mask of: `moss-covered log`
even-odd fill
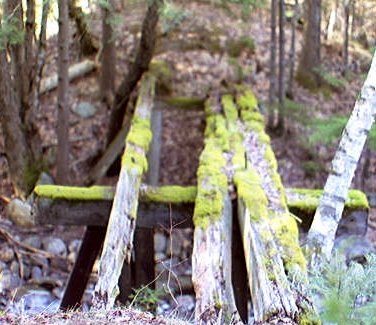
[[[150,129],[150,120],[153,104],[155,79],[147,74],[142,81],[138,100],[129,133],[126,139],[125,150],[122,159],[122,165],[116,189],[105,240],[100,262],[98,280],[95,290],[93,305],[97,307],[104,307],[108,309],[112,307],[119,292],[118,287],[118,281],[125,258],[129,263],[133,245],[133,237],[135,229],[138,205],[139,190],[141,185],[141,179],[143,174],[147,169],[146,155],[152,135]]]
[[[197,324],[231,324],[241,323],[236,307],[231,278],[231,247],[232,225],[232,208],[228,190],[228,179],[225,172],[226,162],[223,143],[217,135],[223,128],[224,118],[220,113],[218,105],[213,101],[206,106],[207,118],[212,122],[207,124],[205,146],[200,158],[199,167],[197,173],[198,183],[193,220],[194,224],[194,239],[192,259],[192,280],[196,296],[195,320]]]
[[[283,186],[277,171],[277,164],[270,144],[270,140],[264,131],[264,123],[262,115],[258,112],[256,99],[251,92],[238,89],[238,93],[235,99],[228,96],[222,98],[223,109],[228,116],[238,117],[233,125],[229,128],[232,132],[229,147],[233,149],[232,162],[235,167],[234,172],[234,181],[238,195],[238,216],[241,230],[254,314],[255,322],[269,322],[280,319],[289,319],[289,324],[302,323],[313,310],[307,304],[303,307],[302,302],[304,298],[291,284],[288,274],[292,272],[298,272],[304,279],[305,273],[305,260],[298,242],[298,228],[294,218],[289,213]]]

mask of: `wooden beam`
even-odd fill
[[[107,229],[106,237],[100,261],[98,276],[98,281],[94,292],[93,307],[109,309],[112,308],[116,298],[119,293],[118,282],[125,259],[129,263],[133,247],[133,239],[136,223],[139,193],[142,175],[147,169],[146,155],[151,139],[150,120],[154,97],[154,91],[155,79],[147,74],[141,82],[140,92],[131,126],[128,134],[126,140],[125,150],[122,159],[122,164]]]

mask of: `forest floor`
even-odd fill
[[[163,20],[160,24],[167,35],[160,38],[155,59],[166,61],[172,72],[171,95],[205,97],[209,91],[221,88],[223,84],[230,84],[240,82],[248,84],[258,98],[264,114],[268,96],[269,52],[270,43],[268,15],[266,9],[256,9],[246,20],[242,20],[239,7],[234,7],[231,13],[211,4],[192,1],[184,5],[180,23]],[[310,140],[314,130],[310,124],[316,118],[331,117],[341,114],[350,114],[367,71],[365,50],[351,52],[352,71],[351,78],[345,79],[341,76],[341,45],[334,43],[324,43],[322,50],[323,65],[334,78],[342,80],[339,87],[327,88],[312,93],[295,83],[292,96],[295,103],[290,105],[286,120],[286,129],[282,137],[272,136],[272,145],[278,160],[279,170],[285,187],[323,188],[336,147],[336,143],[328,145]],[[164,110],[160,184],[195,184],[199,155],[203,145],[203,134],[205,126],[203,111],[185,111],[170,107]],[[96,107],[95,116],[85,118],[72,112],[70,119],[71,167],[71,183],[81,185],[97,154],[104,148],[109,117],[109,111],[99,99],[98,82],[99,72],[96,71],[71,83],[69,94],[71,108],[85,101]],[[116,83],[118,84],[127,71],[127,67],[134,53],[139,35],[139,29],[143,14],[143,7],[136,6],[126,10],[125,19],[117,27],[116,44],[117,48]],[[43,96],[38,117],[45,155],[51,175],[55,175],[57,90]],[[376,193],[376,152],[371,150],[368,157],[362,157],[353,185],[367,192]],[[0,195],[11,198],[14,194],[10,182],[4,150],[3,136],[0,132]],[[48,42],[48,53],[45,76],[56,73],[57,61],[57,37],[52,37]],[[80,236],[83,229],[69,229],[58,227],[43,229],[43,236],[58,235],[67,241]],[[29,232],[39,233],[40,229],[21,230],[6,223],[5,204],[0,199],[0,226],[5,222],[12,233],[22,239]],[[252,37],[255,47],[244,47],[234,53],[231,40],[238,40],[244,37]],[[72,28],[72,40],[70,49],[71,63],[81,61],[77,39]],[[91,15],[91,24],[95,35],[100,35],[100,14]],[[376,228],[371,227],[370,237],[376,244]],[[301,39],[301,29],[298,29],[297,50],[299,54]],[[115,184],[116,178],[102,180],[107,184]],[[376,217],[372,210],[372,222]],[[290,34],[287,30],[287,40]]]

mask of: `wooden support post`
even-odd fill
[[[106,228],[102,226],[88,226],[85,232],[79,252],[75,264],[68,281],[60,307],[61,310],[66,311],[74,309],[80,306],[82,296],[85,290],[95,261],[98,256],[104,240],[106,232]]]

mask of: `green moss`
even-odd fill
[[[195,202],[197,192],[197,188],[194,186],[189,186],[185,187],[181,186],[162,186],[160,187],[155,187],[153,188],[149,187],[147,192],[142,192],[143,199],[154,202],[163,203],[191,203]]]
[[[236,106],[234,103],[233,98],[232,96],[227,94],[228,95],[223,95],[221,99],[223,108],[225,113],[226,119],[230,122],[232,123],[236,121],[238,117],[238,111]]]
[[[271,219],[270,223],[273,230],[278,241],[284,249],[282,254],[283,259],[286,270],[291,270],[294,266],[299,265],[301,269],[305,274],[306,270],[306,261],[298,241],[299,234],[297,225],[295,220],[288,212],[282,215],[279,214],[275,217]]]
[[[161,99],[167,104],[176,107],[189,110],[190,109],[203,109],[205,101],[205,99],[197,97],[190,97],[177,96],[173,97],[166,97]]]
[[[90,200],[112,200],[114,196],[114,188],[109,186],[103,186],[81,187],[66,186],[48,185],[38,185],[34,188],[34,192],[38,197],[51,199],[72,200],[83,200],[81,201]]]
[[[267,146],[266,146],[264,154],[264,159],[268,161],[270,166],[271,172],[272,173],[277,173],[277,167],[278,169],[277,161],[275,157],[274,153],[270,145],[269,145]]]
[[[224,204],[224,195],[227,191],[228,182],[227,177],[222,170],[226,165],[226,162],[223,156],[221,145],[217,139],[213,138],[207,138],[205,142],[205,147],[200,157],[200,163],[197,171],[198,185],[193,221],[195,226],[205,229],[212,222],[217,220],[221,216]]]
[[[135,116],[132,121],[131,128],[129,133],[126,139],[127,142],[131,143],[140,147],[144,150],[147,151],[149,147],[149,145],[152,139],[152,133],[150,129],[150,120],[148,119],[143,119],[137,116]]]
[[[308,212],[314,212],[317,208],[319,204],[320,198],[323,192],[323,189],[301,189],[293,188],[289,190],[294,194],[296,194],[300,197],[293,201],[290,200],[288,204],[290,209],[293,208],[299,209]],[[352,209],[368,209],[369,207],[368,201],[366,195],[362,192],[358,190],[350,190],[348,194],[348,198],[345,203],[345,207]]]
[[[247,89],[248,90],[241,90],[242,94],[243,95],[238,96],[237,99],[237,103],[241,109],[242,110],[257,111],[257,100],[255,96],[251,90]]]
[[[171,69],[166,61],[154,60],[150,63],[149,68],[149,74],[150,74],[156,78],[156,93],[159,95],[168,95],[172,93],[172,77],[173,75]]]
[[[144,153],[140,153],[134,148],[130,146],[128,146],[125,151],[122,157],[122,166],[126,166],[130,169],[137,169],[137,170],[140,175],[147,171],[148,167],[148,164],[147,159]]]
[[[239,171],[235,173],[234,178],[234,182],[237,189],[238,197],[241,198],[249,209],[251,221],[257,221],[261,218],[267,218],[268,214],[267,208],[268,200],[263,189],[261,185],[261,180],[258,174],[254,169],[249,168],[244,171]]]

